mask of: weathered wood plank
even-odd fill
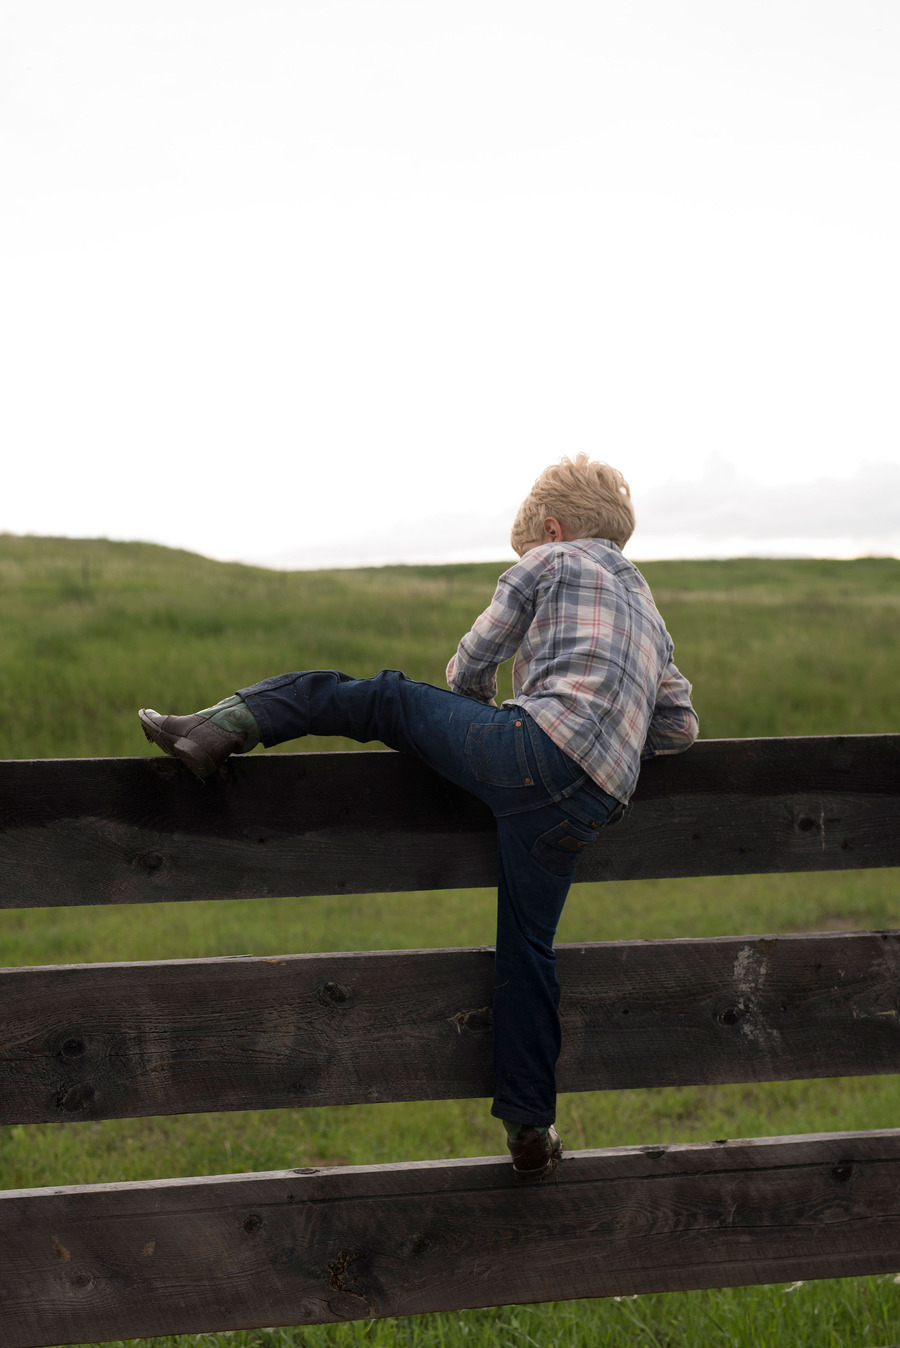
[[[485,1096],[492,1094],[491,1045],[492,950],[488,949],[226,959],[0,970],[0,1123],[82,1120],[171,1113]],[[575,1091],[897,1072],[900,1061],[900,931],[570,945],[559,946],[564,1048],[559,1070],[560,1090]]]
[[[516,1183],[507,1159],[496,1158],[11,1192],[0,1196],[0,1289],[4,1348],[358,1319],[500,1304],[890,1272],[900,1269],[900,1130],[664,1147],[634,1147],[576,1153],[562,1162],[556,1179],[536,1185]]]
[[[220,778],[202,787],[183,766],[164,758],[10,761],[0,763],[0,907],[12,907],[413,890],[494,884],[496,871],[492,818],[477,800],[435,776],[416,761],[394,753],[262,755],[233,759]],[[579,880],[834,869],[900,865],[900,735],[698,742],[687,754],[646,763],[630,813],[618,827],[604,832],[583,860]]]

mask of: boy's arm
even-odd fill
[[[665,754],[673,754],[687,749],[698,738],[699,720],[690,700],[691,686],[670,659],[659,688],[657,698],[641,758],[646,759]]]
[[[480,616],[460,642],[456,653],[449,662],[446,673],[447,681],[453,692],[487,703],[494,701],[497,690],[496,670],[498,666],[515,653],[530,625],[533,615],[533,603],[508,572],[501,577],[490,606]]]

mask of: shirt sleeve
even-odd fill
[[[533,616],[533,600],[531,594],[534,579],[531,570],[520,565],[501,576],[490,606],[483,612],[460,642],[456,653],[449,662],[446,673],[447,681],[453,692],[487,703],[492,702],[497,694],[496,671],[499,665],[516,652],[531,623]]]
[[[646,740],[641,755],[642,759],[681,752],[695,742],[699,729],[699,719],[690,701],[691,686],[670,659],[661,681]]]

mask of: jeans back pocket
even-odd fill
[[[573,876],[584,849],[597,839],[597,828],[567,819],[555,825],[537,838],[531,848],[531,855],[538,863],[553,874],[563,876]]]
[[[519,718],[471,725],[466,735],[465,752],[468,765],[476,781],[503,787],[528,787],[534,785],[534,778],[527,762],[523,721]]]

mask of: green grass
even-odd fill
[[[621,1298],[598,1302],[579,1301],[468,1311],[387,1321],[357,1321],[349,1324],[293,1329],[273,1329],[140,1340],[148,1348],[551,1348],[698,1348],[698,1344],[727,1348],[857,1348],[863,1344],[876,1348],[897,1344],[899,1289],[893,1275],[764,1287]]]
[[[285,574],[216,562],[150,545],[0,536],[0,714],[7,758],[132,755],[148,752],[134,713],[139,705],[190,712],[272,672],[305,667],[336,667],[364,676],[388,665],[440,685],[458,638],[490,599],[499,566],[482,565]],[[678,663],[692,681],[704,737],[898,731],[897,668],[900,655],[900,561],[867,558],[856,562],[759,561],[652,563],[643,568],[674,638]],[[320,1163],[356,1163],[498,1153],[501,1139],[483,1101],[209,1115],[0,1129],[0,1158],[4,1188],[232,1172]],[[874,1279],[586,1302],[289,1331],[191,1337],[191,1345],[445,1344],[890,1344],[900,1339],[900,1286]],[[447,893],[40,910],[0,912],[0,963],[8,965],[486,944],[493,939],[493,894],[481,889]],[[558,939],[576,941],[896,926],[896,871],[576,885],[569,899]],[[896,1078],[861,1079],[573,1095],[561,1099],[560,1128],[575,1147],[896,1126],[900,1113]],[[338,739],[284,747],[288,749],[356,747]]]
[[[217,562],[155,546],[0,536],[0,611],[4,633],[0,717],[8,732],[7,756],[43,757],[140,754],[145,744],[135,730],[134,709],[145,703],[168,711],[192,710],[269,674],[297,668],[339,668],[363,677],[385,667],[401,667],[412,677],[444,685],[444,670],[460,636],[489,600],[500,567],[488,564],[284,574]],[[692,679],[704,737],[868,732],[896,726],[896,672],[900,649],[900,561],[868,558],[856,562],[754,561],[651,563],[643,567],[676,642],[676,660]],[[338,741],[318,740],[313,747],[338,747]]]

